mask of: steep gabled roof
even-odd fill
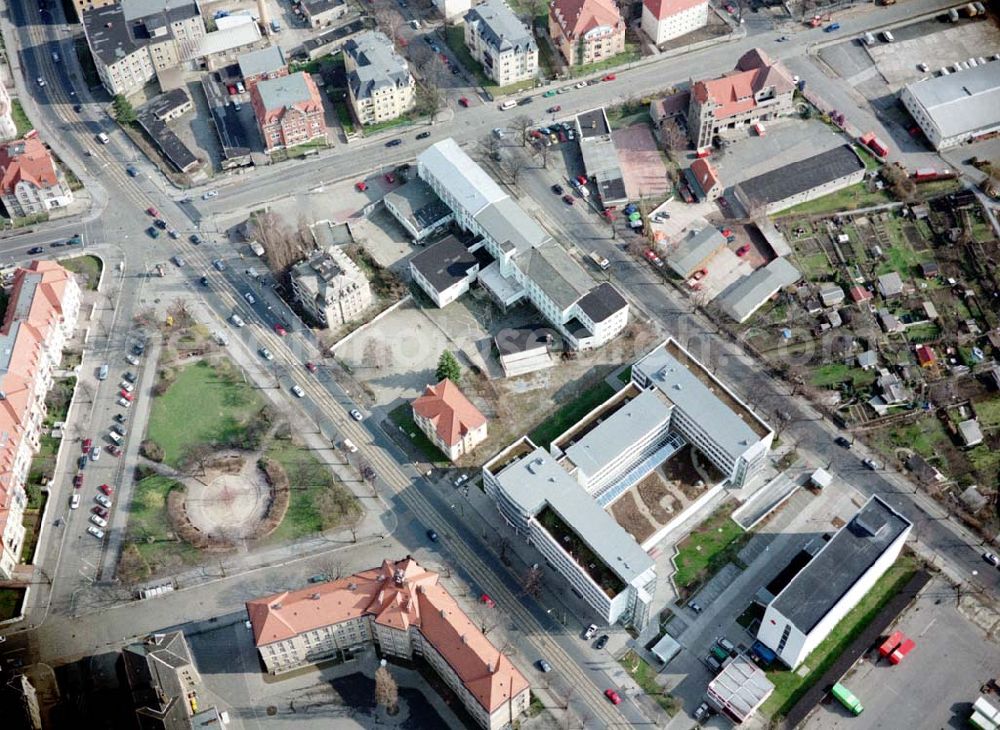
[[[37,136],[31,138],[12,141],[0,147],[0,189],[4,195],[11,194],[19,182],[24,182],[40,189],[46,189],[58,184],[57,172],[50,152]]]
[[[663,20],[667,18],[678,14],[700,5],[708,6],[708,0],[644,0],[644,5],[653,15],[658,20]]]
[[[412,407],[415,414],[430,420],[435,426],[436,431],[443,441],[449,445],[455,445],[469,432],[479,428],[486,423],[486,419],[450,379],[445,379],[436,385],[427,387],[424,394],[413,401]]]
[[[580,38],[589,31],[602,26],[617,28],[624,25],[619,9],[613,0],[553,0],[551,7],[551,12],[555,17],[560,26],[568,37],[574,39]]]
[[[714,115],[716,119],[721,119],[748,111],[756,106],[755,95],[765,89],[773,87],[776,94],[786,93],[794,89],[794,82],[785,69],[775,62],[761,49],[753,48],[740,58],[734,71],[715,79],[696,81],[692,88],[695,99],[701,103],[712,102],[718,105]]]

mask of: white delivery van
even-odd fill
[[[513,99],[508,99],[501,103],[499,108],[502,110],[509,110],[517,106],[517,101]]]

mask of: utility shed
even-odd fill
[[[710,703],[721,713],[739,725],[753,715],[774,690],[774,686],[767,678],[764,672],[743,654],[738,654],[708,685],[707,696]]]
[[[833,478],[831,474],[824,469],[821,468],[814,471],[810,476],[810,481],[812,485],[820,489],[824,489],[832,484]]]

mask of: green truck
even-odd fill
[[[855,695],[848,689],[839,683],[832,687],[832,694],[839,702],[856,716],[863,712],[863,706]]]

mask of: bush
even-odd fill
[[[264,473],[271,488],[271,503],[256,539],[264,539],[276,530],[282,522],[289,507],[291,493],[289,480],[286,472],[281,463],[274,459],[263,457],[258,462],[258,466]]]
[[[147,458],[156,462],[162,462],[165,456],[163,448],[157,443],[150,439],[145,439],[140,446],[140,453]]]

